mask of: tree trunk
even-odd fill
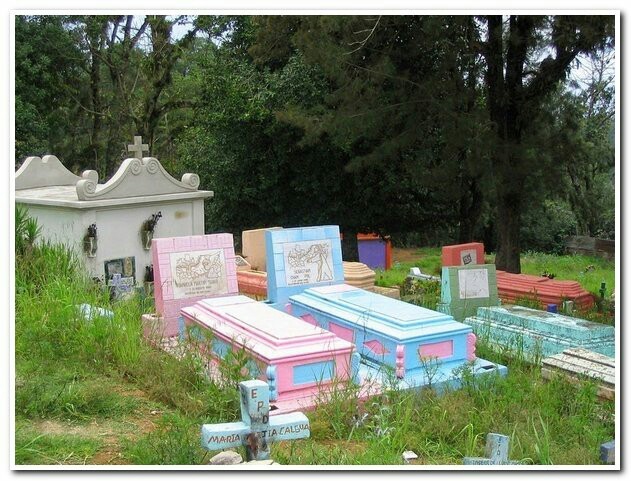
[[[342,240],[342,257],[344,261],[353,262],[358,262],[359,260],[357,237],[357,229],[346,228],[342,230],[343,239]]]
[[[468,179],[468,181],[461,183],[461,195],[459,203],[459,222],[458,243],[464,243],[472,242],[474,239],[474,233],[480,217],[482,209],[483,194],[476,179]]]
[[[521,273],[520,262],[520,228],[521,206],[521,193],[516,194],[511,193],[498,196],[498,206],[497,225],[498,245],[495,263],[497,269],[506,271],[512,273]]]

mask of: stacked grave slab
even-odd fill
[[[353,355],[354,346],[330,332],[310,325],[285,313],[247,297],[239,296],[201,300],[192,306],[183,308],[181,312],[183,319],[182,336],[188,337],[194,342],[201,342],[201,349],[212,359],[211,372],[219,375],[217,368],[220,359],[225,358],[232,350],[243,350],[250,359],[247,367],[252,378],[262,379],[270,384],[271,396],[278,413],[293,409],[312,407],[319,398],[324,399],[327,392],[335,387],[344,386],[357,373],[359,360],[357,355]]]
[[[552,379],[558,376],[562,376],[572,382],[578,382],[588,378],[597,384],[597,395],[602,399],[614,400],[615,396],[616,373],[615,358],[577,347],[572,349],[568,349],[559,354],[552,355],[543,359],[541,372],[544,379]]]
[[[569,348],[582,348],[612,357],[615,355],[615,331],[613,327],[559,314],[542,311],[520,306],[478,307],[477,315],[466,318],[464,322],[472,326],[478,337],[487,339],[491,343],[503,348],[521,353],[527,358],[544,357],[560,353]]]
[[[527,299],[539,302],[541,309],[550,304],[561,305],[564,300],[571,300],[578,309],[590,309],[594,303],[594,296],[582,288],[577,281],[557,280],[551,279],[547,277],[522,274],[514,274],[502,271],[497,271],[497,287],[500,298],[507,303],[511,303],[521,299]]]
[[[437,307],[438,311],[452,316],[458,321],[462,322],[466,317],[474,315],[479,307],[497,306],[499,304],[495,266],[491,264],[474,265],[447,267],[442,267],[441,288],[441,301]]]
[[[470,327],[454,320],[452,316],[443,314],[344,284],[338,226],[324,226],[267,232],[268,263],[268,292],[272,306],[286,311],[310,324],[327,329],[344,339],[355,344],[362,357],[362,378],[395,374],[403,387],[416,387],[430,383],[457,382],[453,373],[475,358],[475,338]],[[506,373],[505,367],[478,359],[473,363],[474,373],[495,372]]]

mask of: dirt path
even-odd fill
[[[134,413],[126,415],[122,418],[113,419],[95,418],[90,421],[82,423],[53,419],[32,422],[32,427],[36,432],[53,436],[67,435],[93,439],[97,439],[104,444],[93,456],[85,460],[85,465],[125,465],[131,463],[124,458],[122,451],[122,440],[133,440],[153,431],[156,426],[153,419],[158,420],[162,412],[150,409],[149,403],[143,403]],[[148,400],[146,393],[136,388],[129,388],[121,386],[117,391],[124,395],[133,397],[144,401]]]

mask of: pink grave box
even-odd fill
[[[484,243],[474,242],[470,243],[444,246],[442,248],[442,267],[455,266],[460,266],[481,264],[485,264],[484,253]]]
[[[240,295],[232,297],[206,299],[181,310],[183,321],[182,337],[195,342],[201,342],[203,351],[209,353],[215,365],[233,349],[244,349],[251,358],[247,367],[251,377],[263,380],[270,385],[270,397],[278,413],[293,409],[311,407],[334,386],[345,385],[350,379],[355,379],[359,366],[359,356],[353,352],[354,346],[336,335],[248,297]],[[203,333],[209,331],[211,335],[206,337]]]
[[[202,299],[218,296],[236,295],[238,292],[235,257],[232,233],[164,238],[152,240],[152,251],[154,271],[154,285],[155,305],[158,316],[154,316],[154,322],[150,322],[150,316],[145,316],[145,336],[158,337],[171,337],[178,334],[180,309],[189,306]]]

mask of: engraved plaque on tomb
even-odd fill
[[[292,286],[308,284],[313,284],[331,281],[334,279],[332,258],[332,248],[330,240],[323,239],[315,241],[305,241],[283,244],[283,252],[285,268],[285,276],[287,286]]]
[[[179,299],[208,295],[212,296],[229,294],[226,271],[226,263],[223,249],[210,249],[201,251],[187,252],[175,252],[170,254],[173,291],[173,299]]]
[[[485,298],[489,297],[489,288],[488,271],[485,269],[471,269],[467,270],[461,270],[458,272],[459,282],[459,295],[460,299],[466,299]]]

